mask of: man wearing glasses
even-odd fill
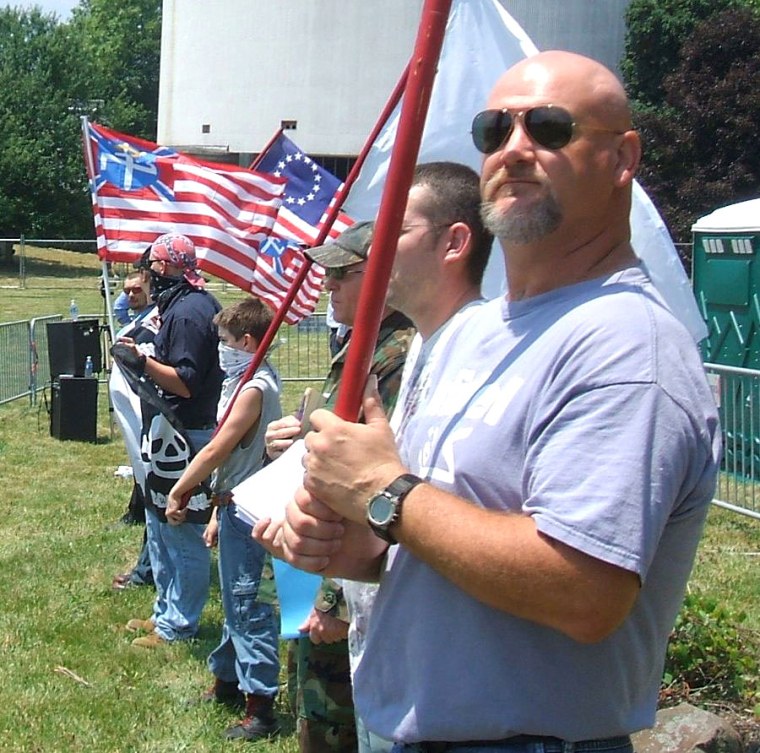
[[[142,312],[148,308],[148,288],[147,271],[142,268],[137,268],[125,277],[123,288],[113,305],[114,316],[122,327],[126,327]]]
[[[141,466],[140,451],[141,415],[139,398],[129,387],[117,362],[113,362],[109,385],[109,393],[115,416],[121,428],[133,470],[133,487],[127,510],[119,522],[128,525],[145,525],[145,503],[142,485],[145,481]],[[154,353],[153,344],[159,325],[158,313],[148,294],[148,280],[147,263],[142,260],[135,263],[135,269],[126,275],[123,287],[127,310],[126,321],[115,337],[130,337],[144,354]],[[142,547],[135,566],[129,571],[115,575],[111,587],[118,592],[134,587],[154,584],[145,534]],[[115,303],[114,308],[115,315],[118,308]]]
[[[588,58],[565,52],[546,52],[520,62],[498,80],[485,110],[473,122],[473,142],[484,154],[481,181],[484,219],[503,247],[508,279],[507,297],[481,306],[441,351],[427,401],[407,423],[401,457],[375,395],[364,400],[365,425],[350,424],[320,410],[311,416],[315,433],[307,434],[304,485],[289,508],[283,532],[286,558],[302,568],[353,578],[382,578],[364,657],[355,678],[355,702],[370,730],[398,741],[397,751],[631,753],[630,733],[653,724],[667,638],[682,599],[719,466],[720,434],[716,412],[693,339],[666,308],[631,250],[629,220],[632,183],[641,153],[623,88],[612,72]]]
[[[348,753],[356,749],[357,743],[351,687],[348,642],[348,615],[342,587],[330,579],[325,579],[307,623],[301,626],[305,636],[292,641],[289,651],[290,691],[298,720],[299,748],[307,753]],[[357,312],[360,292],[373,235],[374,223],[363,221],[350,226],[335,241],[306,251],[308,256],[325,268],[325,289],[329,292],[334,318],[338,323],[353,327]],[[409,319],[388,305],[384,311],[370,370],[377,378],[383,407],[390,413],[395,405],[408,348],[415,331]],[[300,417],[288,416],[269,425],[265,437],[268,455],[273,458],[281,454],[301,431]],[[334,357],[322,390],[323,403],[329,410],[335,406],[348,348],[348,338]]]

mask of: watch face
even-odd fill
[[[384,494],[379,494],[372,499],[368,507],[368,512],[373,522],[379,525],[385,525],[392,519],[395,509],[391,500]]]

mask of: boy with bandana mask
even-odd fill
[[[273,580],[262,577],[266,552],[251,536],[251,527],[237,517],[235,503],[228,500],[231,489],[261,468],[264,451],[264,432],[269,422],[281,417],[280,380],[266,359],[250,379],[241,387],[228,417],[208,444],[197,454],[169,494],[166,516],[169,523],[181,523],[187,511],[180,509],[182,497],[189,493],[214,471],[212,486],[217,509],[204,534],[206,545],[212,547],[219,542],[219,576],[225,618],[220,645],[209,655],[208,666],[215,678],[214,686],[202,696],[205,700],[245,706],[245,715],[242,721],[226,730],[225,738],[254,740],[276,734],[280,728],[272,709],[278,686],[279,669],[277,620],[273,605]],[[219,363],[225,375],[216,418],[221,420],[260,341],[272,321],[272,313],[259,299],[247,298],[222,310],[214,319],[219,335]]]

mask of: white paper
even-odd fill
[[[237,516],[250,525],[254,525],[259,519],[268,518],[274,522],[284,520],[286,506],[292,501],[297,489],[301,486],[304,472],[302,464],[302,459],[306,452],[304,441],[300,438],[278,458],[242,482],[232,490],[233,500],[237,507]]]

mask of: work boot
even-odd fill
[[[148,649],[155,649],[160,647],[167,646],[170,642],[162,638],[158,633],[154,632],[144,636],[134,639],[131,644],[131,646]]]
[[[225,681],[215,677],[214,684],[203,693],[199,699],[201,703],[207,703],[214,702],[241,709],[245,707],[246,701],[245,694],[239,689],[237,681]]]
[[[251,741],[267,738],[277,735],[280,730],[280,724],[273,711],[274,697],[252,694],[246,694],[245,716],[241,721],[225,730],[225,739],[243,739]]]
[[[156,625],[152,618],[145,620],[137,618],[132,618],[126,624],[126,629],[130,632],[154,632]]]

